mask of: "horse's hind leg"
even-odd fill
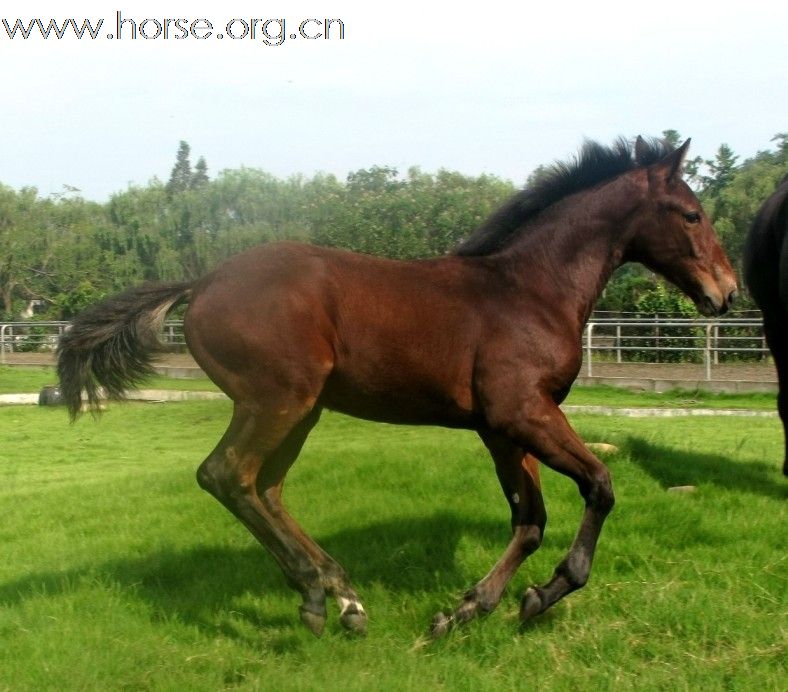
[[[325,591],[319,567],[313,554],[305,547],[300,529],[296,531],[294,521],[284,519],[281,507],[264,494],[262,498],[258,493],[257,483],[260,470],[269,463],[280,470],[282,479],[287,469],[277,451],[284,445],[298,451],[319,414],[302,404],[300,408],[285,396],[275,401],[277,405],[254,409],[236,404],[232,421],[222,440],[200,467],[197,475],[199,484],[227,507],[272,554],[281,567],[289,583],[302,594],[303,602],[300,610],[302,619],[317,636],[322,632],[326,620]]]
[[[297,541],[317,567],[321,584],[324,590],[336,598],[340,608],[340,621],[347,629],[357,633],[366,632],[367,617],[364,609],[343,568],[312,539],[300,527],[282,505],[281,496],[285,475],[299,454],[309,432],[316,423],[320,414],[320,409],[314,409],[303,421],[295,427],[284,441],[262,466],[256,482],[257,493],[269,513],[275,517],[285,531]],[[302,618],[308,620],[314,617],[312,611],[302,611]],[[322,611],[324,618],[325,606]]]
[[[492,611],[500,601],[506,586],[522,562],[540,546],[546,521],[546,515],[538,477],[538,461],[504,437],[485,432],[482,438],[492,455],[499,480],[511,510],[512,538],[504,553],[489,573],[467,593],[458,608],[449,617],[440,612],[434,619],[431,632],[434,637],[441,636],[455,623],[459,624]]]
[[[781,315],[776,319],[764,310],[764,333],[770,350],[774,358],[779,383],[778,400],[778,411],[783,427],[785,449],[784,453],[783,474],[788,476],[788,322]]]

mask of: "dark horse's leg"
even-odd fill
[[[769,312],[764,309],[764,332],[768,346],[774,358],[779,383],[778,402],[778,412],[783,425],[785,449],[784,453],[783,474],[788,476],[788,320],[782,316],[782,310],[777,318]]]
[[[302,594],[301,618],[316,636],[322,632],[326,619],[326,592],[336,595],[343,609],[342,621],[348,628],[361,631],[367,622],[363,609],[340,567],[310,539],[283,508],[280,499],[284,476],[299,452],[309,432],[319,418],[319,409],[299,408],[294,400],[283,392],[281,397],[270,396],[267,400],[277,402],[262,409],[259,404],[252,409],[236,404],[232,421],[224,437],[198,470],[198,483],[226,506],[272,554],[281,567],[289,583]]]
[[[458,624],[492,611],[499,603],[506,586],[524,559],[540,546],[546,520],[546,515],[538,478],[538,462],[533,456],[525,454],[522,449],[504,437],[486,431],[480,435],[493,456],[498,477],[510,507],[513,536],[503,555],[489,573],[474,587],[466,593],[462,602],[450,616],[440,613],[433,619],[432,636],[442,636],[454,623]]]

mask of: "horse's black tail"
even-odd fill
[[[167,283],[163,284],[150,284],[131,289],[96,304],[78,316],[61,338],[58,348],[58,372],[61,394],[73,420],[79,415],[82,403],[82,391],[86,393],[88,408],[97,411],[101,386],[108,398],[123,399],[125,390],[153,373],[152,361],[154,353],[164,350],[158,334],[167,313],[177,305],[188,300],[191,292],[191,283]]]

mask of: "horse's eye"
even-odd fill
[[[684,214],[684,217],[687,222],[691,224],[696,224],[700,222],[701,216],[699,212],[689,212]]]

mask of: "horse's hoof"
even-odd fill
[[[326,622],[326,613],[318,613],[311,610],[302,605],[299,607],[299,611],[301,620],[316,637],[320,637],[324,630]]]
[[[522,599],[519,616],[521,622],[524,623],[540,613],[543,609],[542,602],[538,592],[535,587],[532,587],[527,590]]]
[[[430,630],[430,634],[433,639],[436,639],[441,637],[448,633],[452,626],[453,619],[442,612],[438,612],[433,619]]]
[[[351,633],[363,636],[367,634],[367,617],[364,611],[352,610],[348,610],[342,613],[340,617],[341,624]]]

